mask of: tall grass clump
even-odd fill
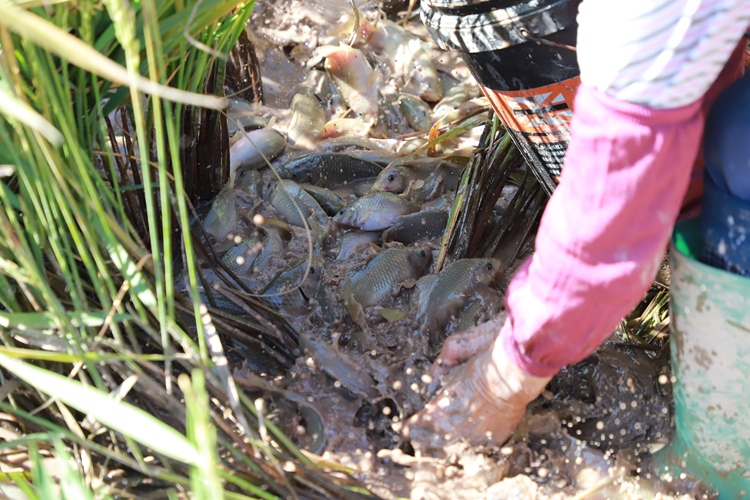
[[[258,406],[233,385],[216,320],[198,292],[200,278],[196,254],[199,249],[189,231],[192,205],[213,196],[227,179],[228,143],[223,94],[226,56],[243,31],[254,4],[220,0],[102,0],[56,1],[0,0],[0,365],[0,448],[0,492],[20,498],[327,498],[355,498],[369,496],[342,471],[323,471],[257,411]],[[229,329],[257,346],[280,334],[266,321],[249,321]],[[189,291],[185,297],[174,290],[179,268]]]

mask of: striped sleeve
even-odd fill
[[[627,2],[613,2],[609,0],[584,0],[579,8],[578,21],[579,25],[577,51],[582,83],[623,101],[658,109],[676,108],[698,101],[713,83],[750,23],[750,0],[631,0]]]

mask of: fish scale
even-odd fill
[[[381,166],[373,162],[343,153],[321,153],[303,156],[286,164],[278,171],[281,177],[292,179],[299,183],[313,184],[320,187],[329,188],[340,186],[360,180],[374,178],[378,176],[382,170]]]
[[[345,227],[357,227],[366,231],[373,231],[385,229],[391,226],[397,217],[415,212],[419,209],[419,206],[403,198],[392,193],[379,193],[365,196],[358,199],[333,218],[335,221]]]
[[[234,227],[237,221],[236,198],[234,190],[230,188],[224,188],[217,196],[212,205],[210,210],[205,219],[203,225],[204,229],[218,241],[224,240]]]
[[[396,219],[391,227],[383,232],[382,238],[384,242],[396,241],[408,244],[427,239],[434,239],[444,234],[448,218],[448,212],[437,210],[426,210],[419,212],[403,216]]]
[[[351,278],[351,294],[355,301],[364,307],[375,305],[389,295],[397,284],[420,277],[425,271],[432,255],[421,248],[393,248],[384,251],[373,259],[361,270]]]
[[[257,237],[244,238],[242,242],[228,250],[221,260],[223,264],[235,274],[240,277],[249,275],[253,268],[254,264],[258,257],[262,246],[260,241]]]
[[[293,181],[287,180],[283,181],[283,185],[277,182],[273,187],[273,190],[269,198],[272,205],[276,211],[286,219],[288,223],[300,227],[305,227],[302,218],[303,215],[307,220],[311,215],[317,217],[319,221],[327,221],[327,215],[314,198]],[[292,197],[297,203],[302,211],[302,217],[292,201]]]
[[[424,299],[420,296],[417,320],[423,329],[429,332],[432,345],[437,344],[439,339],[443,339],[443,331],[453,315],[457,313],[465,302],[468,293],[475,287],[481,284],[489,285],[497,278],[503,268],[500,259],[461,259],[450,264],[440,272],[432,285],[424,295]]]

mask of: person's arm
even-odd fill
[[[560,185],[550,200],[539,228],[534,256],[515,276],[507,292],[508,318],[501,335],[505,351],[524,372],[537,376],[552,376],[563,366],[580,360],[596,348],[645,294],[660,266],[669,236],[688,184],[692,165],[697,153],[703,124],[700,101],[677,109],[655,110],[617,100],[584,84],[578,91],[570,145]]]

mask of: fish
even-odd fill
[[[472,297],[460,313],[455,326],[454,333],[458,333],[464,331],[477,325],[484,316],[493,317],[502,310],[503,302],[503,295],[497,291],[485,285],[480,285],[477,289],[473,291]]]
[[[322,46],[315,51],[326,58],[324,66],[336,88],[356,116],[371,125],[377,121],[378,111],[378,75],[369,64],[361,51],[342,44],[338,46]]]
[[[300,227],[304,227],[303,219],[314,221],[322,225],[327,225],[328,221],[328,216],[315,199],[303,189],[296,182],[289,180],[283,180],[280,182],[273,182],[269,183],[269,189],[266,197],[276,211],[287,220],[288,223]],[[296,202],[297,206],[293,203]]]
[[[442,270],[422,299],[420,294],[419,308],[416,315],[416,319],[422,331],[428,333],[431,346],[436,347],[445,337],[444,330],[453,316],[457,314],[465,303],[472,290],[482,285],[488,285],[496,281],[502,271],[502,262],[498,259],[462,259],[453,262]]]
[[[382,396],[376,387],[376,383],[372,376],[366,372],[361,363],[357,363],[350,357],[332,346],[305,333],[300,333],[300,347],[312,357],[317,367],[327,375],[339,383],[345,388],[366,401],[374,401]]]
[[[373,194],[372,189],[373,184],[374,186],[375,179],[366,179],[352,184],[353,194],[358,198],[371,194]]]
[[[326,110],[310,88],[302,87],[294,96],[292,100],[290,109],[292,116],[288,130],[288,135],[293,144],[302,147],[313,150],[317,148],[317,137],[327,122]]]
[[[454,111],[462,104],[468,100],[469,94],[465,86],[459,84],[450,88],[444,95],[443,99],[436,104],[432,111],[433,118],[437,120]]]
[[[324,140],[353,135],[358,136],[365,136],[371,129],[371,124],[359,118],[337,118],[327,122],[320,131],[317,139]]]
[[[253,168],[260,168],[266,165],[266,159],[270,161],[280,155],[286,149],[286,139],[282,134],[271,128],[265,127],[265,128],[254,130],[246,133],[230,147],[230,170],[235,171],[242,167]]]
[[[422,248],[392,248],[384,251],[371,260],[360,270],[347,279],[343,289],[344,299],[348,307],[358,303],[361,307],[374,306],[398,290],[403,283],[418,279],[426,270],[431,258],[431,253]]]
[[[340,238],[340,248],[338,253],[336,259],[340,261],[349,259],[351,257],[356,255],[364,249],[368,247],[372,244],[377,244],[380,240],[380,234],[376,232],[349,231]]]
[[[239,172],[235,181],[235,187],[237,195],[252,200],[260,199],[262,195],[262,179],[260,174],[257,170],[251,169],[246,169]]]
[[[396,160],[384,169],[379,175],[373,187],[373,192],[409,193],[410,198],[418,202],[429,201],[447,192],[456,191],[464,167],[447,159],[433,158],[419,158],[406,160]]]
[[[402,134],[410,131],[405,126],[406,118],[401,107],[399,106],[399,102],[392,103],[381,94],[378,103],[378,119],[375,127],[371,128],[370,135],[377,138],[386,139],[394,134]]]
[[[309,313],[311,309],[310,301],[314,300],[322,283],[324,268],[324,259],[319,256],[314,256],[308,265],[308,260],[299,261],[277,275],[260,293],[261,299],[268,307],[286,314],[297,316]]]
[[[394,221],[393,225],[383,232],[382,238],[384,242],[398,241],[407,245],[422,240],[432,240],[441,236],[445,233],[448,216],[448,212],[439,210],[427,210],[399,217]]]
[[[430,116],[432,111],[429,105],[417,97],[403,94],[398,99],[399,109],[411,128],[416,131],[423,131],[432,128],[432,123]]]
[[[429,274],[422,277],[416,281],[410,296],[410,301],[412,309],[419,309],[421,302],[425,300],[427,293],[434,282],[437,278],[437,274]]]
[[[235,190],[228,186],[221,190],[213,202],[210,210],[204,219],[203,226],[204,230],[214,238],[217,242],[221,242],[226,239],[234,228],[238,220],[237,207],[236,208],[237,200]]]
[[[420,39],[409,33],[396,23],[386,20],[378,22],[377,29],[368,22],[362,22],[362,29],[366,32],[367,46],[374,48],[399,80],[398,88],[405,92],[418,96],[424,100],[430,102],[439,101],[443,95],[442,87],[433,61],[425,50]]]
[[[325,188],[310,184],[300,184],[301,187],[316,200],[326,213],[330,216],[336,215],[340,211],[347,205],[342,198],[335,193]]]
[[[333,188],[363,179],[375,179],[383,169],[378,164],[342,153],[318,153],[303,156],[290,162],[278,169],[280,177],[294,180],[296,182],[307,184],[313,184],[320,187]]]
[[[245,132],[266,127],[268,124],[268,120],[262,117],[251,115],[241,115],[233,116],[228,113],[228,133],[230,137],[230,146],[238,140],[244,135],[238,131],[243,129]]]
[[[377,193],[359,198],[334,217],[334,221],[343,227],[357,228],[367,231],[383,230],[391,226],[397,217],[415,212],[419,209],[419,206],[393,193]]]
[[[279,230],[263,225],[264,237],[262,243],[262,248],[254,264],[254,269],[264,271],[268,269],[273,264],[276,259],[282,258],[285,250],[285,245]]]
[[[222,263],[238,277],[248,277],[252,272],[255,262],[258,258],[263,247],[261,240],[257,236],[251,235],[246,235],[241,242],[227,251],[221,259]]]
[[[330,139],[323,141],[319,144],[323,151],[330,152],[340,152],[352,148],[356,148],[359,150],[387,153],[387,151],[369,139],[359,136],[346,136],[338,138]]]

